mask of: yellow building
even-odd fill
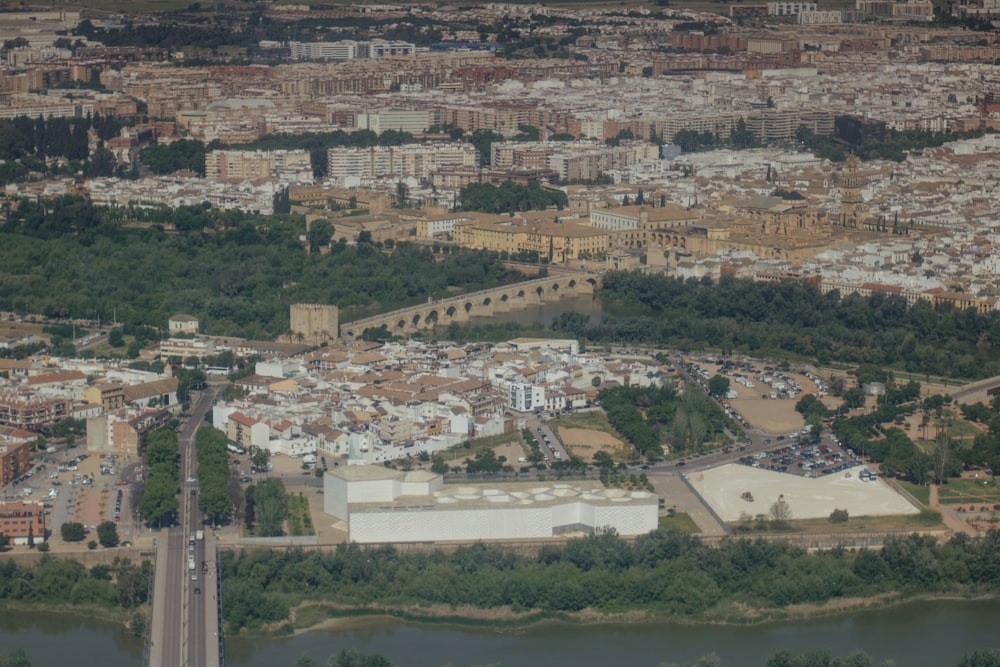
[[[101,382],[86,388],[83,393],[83,398],[86,403],[97,405],[101,405],[103,410],[106,412],[123,407],[125,403],[124,386],[120,384]]]
[[[479,222],[467,224],[456,224],[454,234],[455,242],[464,247],[489,250],[511,254],[533,251],[553,262],[558,262],[605,253],[608,249],[609,237],[607,231],[570,222],[536,222],[525,224],[516,224],[504,222]]]

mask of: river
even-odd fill
[[[962,654],[978,648],[1000,648],[995,619],[1000,618],[1000,600],[970,602],[950,601],[920,601],[885,610],[855,613],[833,618],[752,626],[680,626],[667,624],[586,626],[558,623],[544,624],[519,631],[503,631],[373,620],[358,628],[342,631],[316,631],[285,639],[227,639],[226,664],[244,667],[293,667],[302,653],[309,652],[321,667],[330,655],[346,648],[383,655],[401,667],[434,667],[496,664],[512,667],[571,665],[575,667],[606,667],[626,659],[630,667],[656,667],[662,663],[688,664],[713,652],[726,667],[762,667],[770,656],[784,648],[796,653],[829,648],[838,656],[859,648],[873,656],[877,664],[890,657],[900,667],[943,667],[956,664]],[[112,667],[141,665],[141,648],[137,641],[109,625],[76,616],[0,611],[0,646],[6,651],[24,646],[34,667],[75,664],[85,655],[84,664]]]

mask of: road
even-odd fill
[[[967,384],[951,391],[950,394],[956,402],[968,402],[974,399],[978,400],[987,401],[989,398],[986,393],[988,389],[1000,386],[1000,376],[994,376],[994,377]]]
[[[178,525],[161,532],[158,538],[150,653],[150,667],[216,667],[220,662],[218,635],[218,606],[216,592],[215,537],[209,533],[204,540],[193,539],[203,527],[201,514],[197,506],[196,458],[194,452],[194,440],[197,429],[204,423],[203,417],[213,405],[218,389],[208,389],[199,395],[181,431],[179,439],[181,490]]]

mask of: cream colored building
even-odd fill
[[[293,335],[302,338],[303,342],[318,343],[338,337],[339,331],[339,310],[336,306],[316,304],[292,304],[290,308],[290,328]]]

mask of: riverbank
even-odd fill
[[[495,631],[516,634],[545,626],[573,628],[601,625],[643,627],[666,625],[681,627],[751,627],[759,625],[798,623],[837,619],[859,613],[886,610],[913,604],[940,602],[987,602],[1000,600],[999,594],[924,594],[909,596],[896,592],[867,597],[841,598],[821,604],[798,604],[776,609],[753,607],[740,603],[723,605],[698,618],[659,614],[652,610],[635,610],[623,612],[604,612],[588,609],[572,613],[544,612],[516,612],[509,608],[485,609],[469,607],[453,608],[442,605],[419,607],[357,607],[321,601],[303,603],[293,608],[290,620],[253,631],[244,630],[237,636],[246,639],[263,639],[298,636],[314,632],[336,632],[359,631],[384,625],[387,621],[408,623],[418,627],[447,627],[470,630],[488,628]]]
[[[138,608],[127,609],[120,607],[110,608],[97,605],[55,604],[47,603],[34,603],[19,601],[0,600],[0,612],[5,612],[35,614],[50,614],[83,620],[92,620],[115,626],[119,629],[131,633],[133,629],[133,620],[136,612],[140,612],[145,620],[148,615],[148,607],[144,605]]]

